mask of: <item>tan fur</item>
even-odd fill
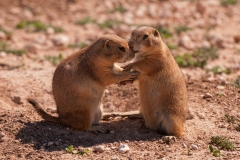
[[[140,102],[140,112],[144,118],[146,127],[167,135],[173,135],[179,137],[183,136],[184,130],[184,123],[188,115],[187,94],[186,86],[183,74],[182,73],[171,53],[167,46],[163,41],[160,36],[159,32],[155,29],[151,27],[144,26],[133,30],[131,38],[129,42],[129,46],[136,52],[135,57],[135,62],[131,63],[125,67],[125,70],[135,70],[141,72],[137,78],[139,82]]]
[[[135,56],[129,50],[128,42],[125,40],[115,35],[104,35],[91,45],[75,53],[68,57],[59,64],[54,74],[52,83],[53,95],[57,106],[57,110],[59,117],[54,117],[43,111],[36,101],[29,99],[28,100],[35,108],[38,113],[46,120],[60,123],[67,126],[80,130],[84,130],[105,132],[105,128],[93,125],[97,125],[102,116],[102,106],[101,102],[105,87],[108,85],[122,81],[132,79],[137,76],[137,72],[116,72],[114,66],[114,62],[124,62],[133,58]]]

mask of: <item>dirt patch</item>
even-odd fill
[[[240,74],[240,56],[239,52],[240,46],[235,37],[239,36],[239,22],[240,8],[239,4],[224,6],[220,4],[221,0],[216,0],[200,2],[180,1],[148,1],[144,2],[136,0],[130,2],[124,1],[102,1],[62,0],[58,3],[52,0],[46,1],[36,1],[22,0],[11,2],[7,0],[0,0],[0,7],[0,147],[0,159],[221,159],[213,156],[208,147],[212,136],[221,136],[234,143],[235,150],[221,150],[221,158],[232,159],[240,159],[240,137],[238,124],[240,129],[240,89],[232,86],[232,84]],[[161,135],[146,128],[142,119],[131,119],[118,117],[102,120],[100,124],[110,130],[110,134],[98,134],[73,130],[58,124],[43,121],[26,100],[27,97],[33,97],[42,105],[44,110],[53,115],[56,115],[56,107],[52,95],[51,85],[53,73],[58,62],[75,51],[92,42],[105,33],[115,33],[124,38],[129,38],[133,28],[145,24],[160,28],[161,34],[171,48],[173,55],[182,55],[186,53],[193,54],[197,48],[206,47],[217,47],[218,58],[213,60],[209,59],[203,68],[189,66],[182,68],[187,84],[190,111],[193,115],[193,119],[187,120],[185,127],[186,131],[183,137],[170,144],[164,143]],[[138,88],[136,84],[131,84],[124,86],[114,84],[107,87],[103,98],[104,112],[121,111],[132,111],[139,109]],[[48,27],[43,26],[40,32],[33,31],[35,27],[17,29],[16,25],[23,21],[33,21],[38,20]],[[206,69],[211,69],[217,65],[229,69],[232,73],[213,73],[213,71],[207,73]],[[131,150],[122,154],[118,150],[119,144],[127,144]],[[100,145],[104,148],[103,151],[93,152],[94,147]],[[64,31],[59,33],[55,27],[61,27]],[[183,26],[192,28],[184,32]],[[19,56],[20,50],[26,50],[23,54]],[[217,146],[212,144],[214,150],[218,150]],[[178,31],[174,28],[182,26]],[[10,36],[5,30],[10,31]],[[64,149],[69,148],[69,153]]]

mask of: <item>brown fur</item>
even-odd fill
[[[167,135],[173,135],[179,137],[183,136],[184,130],[184,123],[188,115],[187,94],[186,86],[183,74],[182,73],[171,53],[167,46],[163,41],[160,36],[159,32],[155,29],[151,27],[141,27],[134,30],[132,34],[131,38],[129,42],[129,46],[136,52],[134,62],[129,64],[125,68],[126,71],[131,70],[131,69],[140,72],[139,76],[137,78],[139,82],[140,102],[140,112],[144,119],[146,127]]]
[[[34,106],[36,110],[45,120],[59,123],[80,130],[84,130],[106,132],[104,128],[97,125],[102,116],[102,106],[101,102],[105,87],[110,84],[117,83],[121,81],[135,78],[137,76],[137,72],[116,72],[114,66],[114,62],[124,62],[134,57],[133,53],[129,51],[129,47],[127,41],[115,35],[104,35],[91,45],[75,53],[68,57],[59,64],[54,74],[52,84],[53,94],[57,107],[58,117],[54,117],[43,111],[36,101],[32,99],[27,100]]]

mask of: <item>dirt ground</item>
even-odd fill
[[[17,0],[13,1],[1,0],[0,5],[0,159],[130,159],[240,159],[240,89],[232,85],[240,74],[240,4],[223,6],[220,0],[199,1],[175,0],[166,1],[162,0],[151,0],[147,1],[133,0],[129,2],[125,0],[102,1],[62,0],[57,1],[51,0]],[[182,55],[186,53],[192,53],[196,48],[213,46],[218,48],[218,59],[208,60],[205,68],[193,67],[185,67],[181,68],[185,76],[188,91],[190,111],[193,115],[193,119],[187,120],[185,127],[186,131],[183,137],[170,144],[164,143],[161,135],[146,128],[142,119],[130,119],[118,117],[103,120],[99,123],[111,131],[107,134],[99,134],[74,130],[54,123],[46,122],[36,113],[31,105],[27,103],[26,98],[31,97],[35,98],[49,114],[56,115],[56,107],[52,95],[51,83],[54,70],[58,62],[80,48],[72,47],[74,44],[83,45],[91,43],[103,34],[114,33],[126,39],[130,37],[132,30],[141,25],[146,25],[155,27],[162,26],[168,29],[172,34],[170,38],[162,38],[169,44],[173,44],[178,47],[172,50],[173,55]],[[104,112],[123,111],[133,111],[139,108],[138,89],[137,84],[129,84],[125,86],[118,86],[114,84],[107,87],[103,98]],[[208,147],[213,136],[221,136],[234,143],[234,150],[223,150],[212,144],[215,150],[219,149],[222,155],[218,157],[213,156]],[[15,26],[22,21],[32,21],[37,19],[45,24],[62,28],[63,32],[59,33],[51,27],[39,32],[35,32],[33,27],[20,29]],[[205,71],[217,65],[230,69],[230,74],[223,73],[217,74]],[[127,144],[130,150],[124,154],[118,151],[119,144]],[[181,25],[187,26],[192,29],[177,34],[175,28]],[[98,152],[94,152],[94,147],[100,145],[103,150]],[[16,56],[16,50],[25,50],[24,54]],[[227,115],[232,116],[235,121],[228,121]],[[71,144],[74,150],[67,152],[66,148],[70,149]],[[210,94],[210,98],[204,98],[205,94]],[[4,48],[3,44],[7,44],[8,49]],[[10,35],[5,31],[11,31]]]

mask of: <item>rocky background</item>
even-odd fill
[[[76,0],[16,0],[12,1],[6,0],[0,0],[0,149],[0,159],[223,159],[240,159],[240,153],[240,89],[240,2],[236,0],[151,0],[146,1],[134,0],[129,1],[125,0],[94,0],[90,1]],[[47,111],[52,114],[56,114],[56,107],[52,96],[51,83],[53,72],[60,61],[74,52],[90,44],[102,35],[108,33],[114,33],[123,38],[129,39],[132,30],[143,25],[156,27],[171,50],[177,62],[185,75],[189,97],[189,107],[195,118],[186,121],[186,132],[183,138],[168,142],[160,135],[144,127],[144,121],[115,117],[100,123],[110,130],[110,134],[99,134],[77,131],[55,124],[43,121],[26,101],[26,97],[34,97],[43,107]],[[139,106],[138,89],[136,84],[119,87],[113,84],[107,88],[103,101],[105,111],[127,111],[136,110]]]

